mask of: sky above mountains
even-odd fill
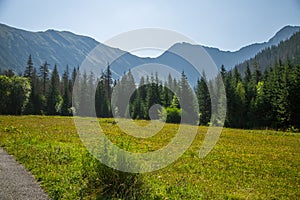
[[[257,42],[268,41],[278,30],[287,25],[300,25],[300,0],[253,0],[249,1],[233,0],[218,0],[202,1],[198,0],[182,1],[148,1],[144,0],[118,1],[113,0],[109,1],[96,0],[80,1],[66,0],[62,1],[56,0],[47,1],[33,0],[20,1],[16,0],[0,0],[0,22],[8,25],[27,30],[34,31],[43,31],[48,29],[63,30],[71,31],[75,33],[92,37],[101,42],[123,32],[141,28],[152,27],[173,30],[183,34],[191,38],[198,43],[206,46],[217,47],[223,50],[228,50],[232,51],[237,50],[243,46]]]

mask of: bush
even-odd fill
[[[180,123],[181,121],[181,116],[182,110],[178,108],[174,107],[166,107],[168,108],[163,108],[162,113],[161,111],[160,117],[162,120],[167,122],[168,123]]]

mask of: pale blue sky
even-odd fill
[[[205,1],[195,0],[188,1],[170,0],[144,1],[146,0],[125,0],[121,1],[111,0],[87,0],[83,1],[69,0],[51,0],[47,1],[39,0],[0,0],[0,22],[12,26],[32,31],[43,31],[48,29],[65,30],[71,31],[78,34],[90,36],[101,42],[109,38],[122,32],[140,28],[150,27],[163,28],[173,30],[183,34],[191,38],[200,44],[208,46],[217,47],[223,50],[236,50],[243,46],[256,42],[262,42],[267,40],[273,36],[279,29],[286,25],[300,25],[300,0],[209,0]]]

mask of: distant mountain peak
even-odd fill
[[[273,45],[277,45],[282,41],[289,39],[293,34],[299,31],[300,31],[300,26],[294,26],[288,25],[284,27],[277,32],[268,42],[269,43],[271,43]]]
[[[237,68],[243,75],[246,70],[248,64],[252,70],[255,63],[258,63],[261,70],[263,71],[267,69],[271,66],[273,66],[280,61],[284,63],[288,60],[291,63],[299,63],[300,59],[300,51],[299,47],[300,35],[300,31],[296,32],[292,36],[285,40],[280,42],[278,45],[267,48],[263,50],[250,59],[249,59],[238,65],[236,65]]]

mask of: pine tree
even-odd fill
[[[40,66],[40,77],[42,81],[42,95],[44,95],[45,97],[47,90],[46,91],[47,87],[47,86],[49,78],[49,71],[48,67],[49,65],[46,61],[44,64]]]
[[[182,121],[185,123],[193,124],[198,123],[198,110],[196,110],[196,98],[193,91],[189,85],[186,75],[185,75],[183,71],[181,75],[180,86],[180,90],[179,94],[180,105],[182,109]]]
[[[109,62],[107,68],[103,76],[104,83],[105,89],[105,98],[106,98],[105,102],[104,111],[105,117],[112,117],[111,103],[112,87],[113,82],[112,79],[112,74],[111,72]]]
[[[35,114],[34,108],[34,104],[33,104],[36,93],[36,88],[34,84],[35,82],[34,78],[35,80],[36,71],[33,65],[32,59],[30,54],[27,62],[27,66],[24,73],[24,77],[29,78],[31,87],[31,91],[28,102],[24,111],[25,114]]]
[[[153,73],[150,78],[150,83],[147,87],[146,104],[146,105],[145,109],[148,114],[146,115],[146,119],[150,119],[150,114],[153,118],[154,119],[159,119],[159,111],[154,111],[154,113],[149,113],[151,107],[156,104],[161,104],[161,98],[160,100],[159,90],[158,83],[156,83],[156,79],[154,78]]]
[[[198,80],[196,93],[197,91],[197,96],[199,107],[200,121],[200,125],[208,125],[209,121],[210,123],[211,115],[211,101],[209,91],[207,86],[207,82],[205,73],[203,73],[200,80]]]
[[[81,116],[90,116],[89,107],[91,106],[87,103],[89,102],[88,90],[88,86],[87,82],[88,80],[86,71],[84,71],[82,76],[78,75],[79,81],[78,87],[79,87],[78,91],[79,97],[78,102],[78,115]]]
[[[236,92],[236,105],[237,105],[235,113],[235,123],[236,127],[240,128],[244,127],[245,121],[245,89],[242,82],[238,82],[237,86],[236,87],[235,94]]]
[[[245,107],[245,122],[246,126],[250,127],[253,125],[251,125],[254,120],[255,116],[253,113],[254,109],[255,96],[255,92],[256,80],[254,82],[252,75],[249,64],[247,62],[247,65],[243,81],[243,85],[245,90],[245,103],[244,101]]]
[[[256,84],[260,81],[262,77],[262,73],[260,69],[260,67],[257,61],[255,59],[254,63],[254,67],[253,65],[254,71],[254,76],[255,84]]]
[[[112,74],[110,69],[110,65],[108,64],[107,68],[102,74],[100,78],[97,82],[98,82],[95,93],[95,99],[96,113],[98,117],[112,117],[113,112],[115,113],[113,114],[118,114],[119,112],[117,107],[117,109],[113,111],[111,106],[111,101],[119,98],[117,97],[113,97],[112,99],[112,91],[114,83],[112,79]],[[113,102],[114,105],[117,105],[117,102]],[[115,95],[119,93],[115,91]]]
[[[51,79],[48,93],[47,94],[47,114],[50,115],[57,115],[60,111],[62,100],[59,90],[60,90],[60,80],[56,64],[55,64],[51,77]]]
[[[148,89],[147,89],[149,85],[146,85],[145,78],[143,77],[141,77],[140,82],[138,88],[135,93],[137,93],[134,95],[135,99],[133,100],[134,112],[132,117],[136,119],[146,119],[147,117],[147,112],[146,103],[147,93]]]
[[[33,70],[34,70],[32,59],[30,54],[27,62],[27,66],[24,73],[24,77],[31,78],[33,74]]]
[[[68,64],[65,71],[63,74],[62,80],[63,90],[63,101],[61,109],[61,115],[62,115],[66,116],[71,115],[71,109],[70,111],[71,105],[71,87],[72,89],[71,85],[72,83],[70,79],[69,81],[69,69]]]
[[[269,107],[269,108],[266,114],[266,119],[267,125],[271,126],[276,129],[281,128],[287,128],[290,119],[289,106],[287,99],[288,99],[288,93],[287,72],[287,68],[282,66],[282,63],[276,63],[275,66],[268,74],[265,85],[266,87],[265,96],[267,104],[266,106]]]
[[[236,108],[237,110],[236,99],[235,89],[236,85],[235,82],[233,78],[232,71],[228,71],[230,72],[227,72],[225,77],[226,77],[224,82],[226,90],[227,104],[227,113],[225,122],[225,126],[230,127],[235,127],[235,115],[234,115]]]
[[[241,75],[238,70],[236,66],[234,69],[233,79],[233,83],[235,87],[237,86],[238,82],[241,82],[242,80]]]
[[[98,82],[96,89],[95,96],[95,105],[96,113],[97,117],[105,117],[104,108],[106,104],[105,101],[106,101],[105,92],[104,80],[102,78],[104,77],[101,77],[100,80],[96,81]]]
[[[297,128],[300,128],[300,100],[300,64],[297,64],[293,69],[291,72],[292,73],[291,78],[291,85],[289,89],[290,90],[289,94],[289,98],[291,115],[291,125]]]

